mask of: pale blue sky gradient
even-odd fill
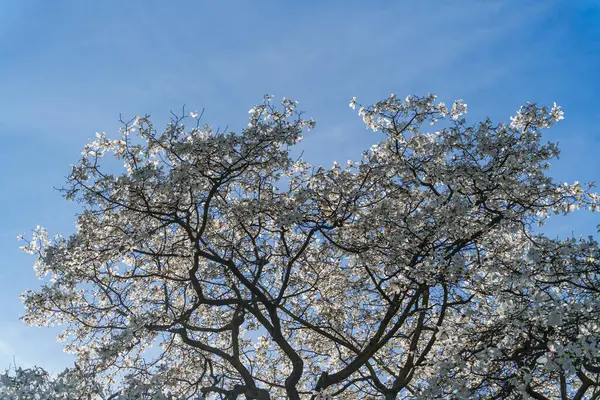
[[[71,165],[78,160],[82,146],[98,131],[116,133],[119,112],[128,117],[148,113],[165,122],[170,110],[206,108],[204,122],[235,130],[245,125],[248,109],[266,93],[298,99],[301,108],[318,123],[301,144],[306,160],[325,165],[356,157],[380,137],[366,129],[347,103],[353,95],[366,105],[393,93],[398,95],[436,93],[443,102],[461,98],[469,105],[468,119],[475,120],[486,115],[505,120],[525,101],[562,104],[567,118],[549,132],[547,138],[559,142],[563,153],[551,172],[559,180],[600,181],[598,152],[600,148],[598,93],[600,85],[600,2],[585,0],[328,1],[122,1],[0,0],[0,301],[0,369],[9,365],[15,355],[18,365],[40,365],[56,371],[72,362],[55,340],[58,330],[27,327],[17,319],[23,310],[18,295],[26,289],[39,287],[32,269],[34,259],[20,252],[15,237],[39,224],[53,233],[72,233],[77,205],[65,201],[53,188],[62,185]],[[584,213],[567,220],[561,218],[547,227],[550,234],[592,234],[600,218]]]

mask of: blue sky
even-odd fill
[[[317,120],[317,128],[306,135],[301,147],[308,162],[326,165],[356,157],[380,137],[364,128],[360,119],[347,106],[352,95],[367,105],[393,93],[397,95],[435,93],[446,103],[461,97],[469,106],[468,118],[473,121],[486,115],[505,120],[526,100],[549,104],[556,100],[565,110],[565,120],[548,132],[547,139],[559,142],[563,155],[552,167],[552,175],[561,180],[599,181],[600,113],[596,98],[600,83],[600,2],[587,0],[332,1],[125,1],[0,0],[0,214],[0,369],[10,366],[15,356],[18,365],[40,365],[56,372],[72,362],[55,341],[57,329],[27,327],[17,319],[23,311],[18,294],[39,285],[32,270],[33,258],[21,253],[15,237],[39,224],[53,233],[71,233],[78,207],[65,201],[52,187],[60,187],[84,144],[98,132],[116,133],[119,112],[125,117],[148,113],[160,121],[167,121],[170,110],[205,108],[205,122],[235,130],[245,125],[248,109],[266,93],[298,99],[301,108]],[[600,217],[584,213],[551,223],[547,229],[552,235],[593,234]]]

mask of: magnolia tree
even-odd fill
[[[96,380],[89,378],[75,363],[75,368],[68,368],[54,377],[40,367],[28,368],[15,368],[14,372],[7,370],[4,374],[0,374],[0,397],[4,400],[82,400],[86,399],[121,400],[135,399],[144,400],[172,400],[174,396],[170,394],[164,394],[163,387],[151,386],[132,379],[125,386],[113,392],[110,391],[110,387],[101,387]]]
[[[176,117],[159,133],[147,115],[122,124],[120,137],[112,139],[101,134],[85,148],[64,189],[65,196],[82,204],[75,235],[51,237],[38,227],[23,249],[38,256],[34,267],[40,278],[50,274],[41,289],[23,294],[26,312],[22,319],[32,325],[64,325],[65,348],[76,355],[79,380],[90,379],[97,384],[72,385],[78,396],[104,396],[97,387],[108,387],[123,398],[284,399],[585,399],[600,398],[600,249],[594,238],[560,240],[547,237],[534,228],[553,214],[565,214],[580,208],[596,209],[599,199],[589,185],[555,183],[545,171],[559,152],[555,144],[542,142],[541,131],[564,117],[560,107],[523,106],[508,124],[485,121],[469,126],[463,117],[466,107],[460,100],[448,108],[432,96],[387,99],[358,111],[369,129],[380,133],[382,140],[364,153],[362,159],[324,169],[290,157],[290,150],[315,123],[303,119],[292,100],[275,107],[270,97],[250,111],[250,124],[239,133],[220,132],[201,124],[198,114]],[[101,165],[106,156],[120,160],[126,170],[118,173]]]
[[[8,371],[0,375],[0,394],[2,399],[10,400],[31,399],[50,400],[50,399],[73,400],[78,399],[77,393],[81,391],[80,385],[84,380],[82,376],[77,376],[77,370],[66,370],[54,379],[51,379],[48,373],[39,367],[27,369],[16,368],[12,374]]]

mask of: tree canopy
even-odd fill
[[[559,106],[524,105],[508,123],[494,123],[489,119],[470,125],[463,117],[467,105],[458,100],[448,107],[433,96],[399,98],[392,96],[369,107],[350,103],[380,140],[355,161],[325,169],[290,156],[291,149],[314,124],[297,111],[295,102],[285,98],[277,107],[269,97],[249,111],[249,124],[240,133],[224,132],[202,125],[198,114],[175,116],[164,130],[157,130],[148,115],[124,123],[117,139],[101,134],[86,146],[64,189],[65,198],[80,202],[84,210],[77,217],[77,232],[69,237],[52,236],[38,226],[23,248],[38,257],[34,267],[40,278],[50,275],[41,288],[23,294],[26,313],[22,319],[32,325],[64,325],[65,348],[76,356],[78,369],[69,372],[76,383],[65,392],[86,396],[123,398],[288,399],[600,399],[600,260],[598,242],[591,238],[550,239],[536,228],[554,214],[566,214],[581,208],[596,210],[599,199],[590,185],[557,183],[547,173],[549,162],[560,154],[556,144],[543,142],[541,132],[564,117]],[[102,165],[107,156],[122,161],[125,171],[117,173]],[[4,375],[5,393],[15,392],[15,376]],[[45,378],[46,388],[57,386]]]

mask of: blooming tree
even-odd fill
[[[3,400],[87,400],[91,399],[116,400],[136,399],[141,400],[173,400],[173,395],[165,394],[162,387],[148,385],[135,380],[129,380],[118,390],[112,392],[110,387],[102,386],[95,380],[88,376],[75,364],[74,368],[68,368],[54,377],[42,368],[38,367],[24,369],[19,367],[12,372],[8,369],[4,374],[0,374],[0,395]]]
[[[542,142],[541,131],[564,117],[559,106],[524,105],[507,125],[486,120],[471,126],[463,119],[467,105],[458,100],[449,108],[432,96],[399,98],[393,96],[366,108],[351,100],[369,129],[380,133],[382,138],[358,160],[330,168],[316,167],[290,156],[290,149],[314,123],[301,117],[294,101],[286,99],[276,107],[270,97],[250,111],[249,125],[239,133],[222,132],[200,124],[199,115],[175,117],[164,131],[157,131],[148,116],[123,123],[120,137],[112,139],[102,134],[86,146],[64,189],[65,196],[83,204],[74,236],[50,238],[44,228],[37,228],[23,249],[38,256],[34,267],[39,277],[50,276],[41,289],[24,293],[25,322],[38,325],[63,325],[66,350],[76,355],[81,376],[104,385],[115,381],[115,392],[123,396],[222,399],[328,398],[345,399],[582,399],[600,398],[600,249],[594,238],[551,239],[533,229],[554,214],[566,214],[580,208],[597,209],[598,198],[589,185],[556,183],[546,173],[550,161],[560,154],[556,145]],[[118,159],[126,169],[119,174],[101,165],[106,156]]]
[[[8,371],[0,375],[0,395],[2,399],[11,400],[33,399],[40,400],[60,399],[63,400],[74,400],[79,398],[78,393],[82,392],[80,384],[85,381],[76,375],[76,370],[66,370],[54,379],[51,379],[48,373],[39,367],[28,369],[16,368],[12,374]]]

